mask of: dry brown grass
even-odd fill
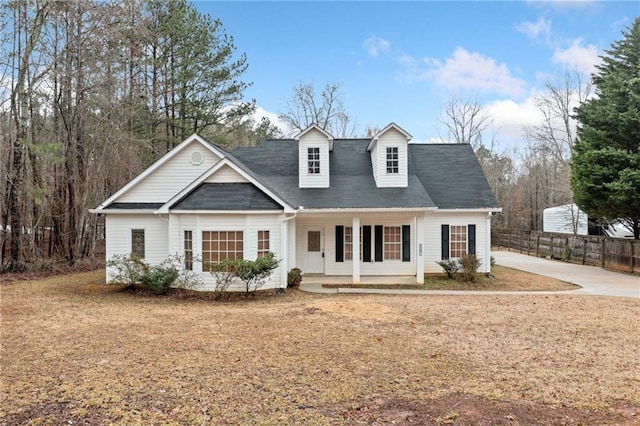
[[[2,341],[0,424],[175,424],[336,424],[362,422],[363,400],[399,401],[396,406],[411,406],[451,395],[463,395],[506,404],[516,420],[520,413],[543,405],[550,414],[560,405],[572,408],[584,424],[595,418],[585,409],[598,409],[598,423],[633,424],[640,418],[640,327],[640,300],[574,295],[546,296],[430,296],[316,295],[293,291],[283,295],[228,302],[143,296],[100,284],[104,278],[100,271],[29,281],[1,284]],[[447,405],[451,411],[422,424],[464,424],[465,412]],[[373,411],[366,415],[366,423],[384,423],[385,416]],[[490,424],[519,424],[507,418]]]
[[[416,284],[322,284],[327,288],[383,288],[429,290],[452,290],[457,291],[462,290],[485,291],[562,291],[579,289],[579,286],[555,279],[510,268],[496,265],[491,267],[492,277],[488,277],[483,274],[478,274],[474,282],[464,282],[460,276],[453,278],[448,278],[446,274],[426,274],[424,285]]]

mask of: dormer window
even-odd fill
[[[308,174],[320,174],[320,147],[308,147]]]
[[[399,174],[398,147],[386,147],[386,164],[387,174]]]

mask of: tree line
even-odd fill
[[[247,143],[276,130],[269,122],[254,123],[250,118],[256,103],[243,101],[245,89],[251,84],[242,79],[248,65],[246,56],[237,52],[233,38],[226,33],[221,22],[200,13],[185,0],[123,0],[112,2],[89,0],[66,1],[14,0],[0,4],[0,73],[0,176],[0,226],[24,238],[9,238],[3,232],[0,253],[10,252],[9,259],[0,263],[6,270],[21,270],[21,260],[51,257],[60,258],[71,264],[93,253],[97,218],[88,211],[189,135],[195,132],[223,145],[230,140]],[[46,247],[36,243],[39,228],[50,234],[51,243]]]
[[[255,144],[259,139],[284,136],[281,130],[267,119],[257,122],[251,117],[256,107],[255,100],[245,101],[244,91],[252,84],[242,78],[249,64],[219,20],[200,13],[186,0],[53,1],[45,0],[14,0],[0,4],[0,198],[0,227],[23,238],[8,238],[8,232],[0,232],[0,271],[18,271],[33,259],[56,258],[71,264],[94,254],[98,218],[88,212],[193,132],[226,147]],[[487,137],[492,124],[476,99],[452,99],[444,106],[441,120],[448,142],[471,143],[503,210],[493,226],[539,230],[543,208],[575,201],[597,218],[624,218],[638,232],[639,205],[640,83],[638,77],[639,19],[611,49],[592,80],[570,71],[548,82],[545,93],[536,100],[542,122],[523,130],[525,147],[517,151],[499,151],[496,136]],[[370,136],[378,130],[374,125],[359,133],[356,120],[346,111],[338,83],[327,83],[319,92],[309,83],[299,83],[280,118],[292,131],[304,129],[313,122],[339,137]],[[49,245],[37,244],[38,230],[47,230]],[[599,201],[593,201],[589,195],[598,193]],[[599,170],[593,164],[606,164]]]

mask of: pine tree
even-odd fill
[[[632,227],[635,239],[640,239],[640,18],[636,18],[632,26],[623,33],[624,38],[613,43],[611,49],[607,51],[593,78],[596,96],[581,104],[576,110],[576,117],[579,123],[577,140],[572,161],[572,176],[571,183],[576,203],[591,216],[604,220],[620,219]]]

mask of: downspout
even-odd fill
[[[283,269],[281,279],[281,286],[278,292],[284,292],[287,286],[288,264],[289,253],[288,246],[288,231],[287,222],[291,220],[296,218],[299,209],[296,209],[293,215],[288,217],[284,218],[281,223],[282,229],[281,245],[283,250]]]

